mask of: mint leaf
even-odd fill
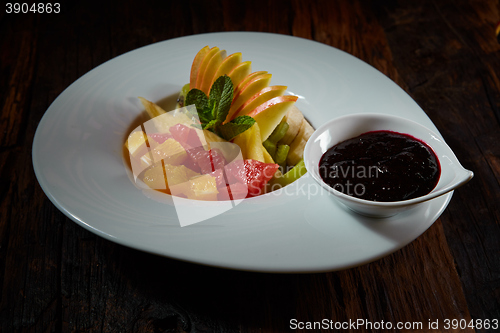
[[[209,106],[209,100],[203,91],[198,89],[194,88],[187,93],[185,101],[185,105],[190,105],[194,104],[196,107],[198,113],[198,117],[201,123],[207,123],[214,118],[211,115],[212,112]]]
[[[217,127],[220,136],[226,140],[230,140],[239,134],[242,133],[254,125],[255,119],[249,116],[239,116],[234,119],[226,124]]]
[[[203,91],[199,90],[200,89],[192,88],[187,94],[185,100],[185,105],[190,105],[195,104],[196,107],[198,111],[201,110],[206,109],[208,106],[208,102],[209,100]]]
[[[215,108],[213,116],[219,123],[223,123],[225,120],[229,111],[233,98],[233,85],[231,79],[226,75],[225,75],[218,78],[213,84],[210,90],[209,97],[209,101],[215,101]]]
[[[190,105],[195,104],[200,122],[203,129],[209,130],[229,141],[239,134],[250,128],[256,121],[250,116],[240,116],[225,124],[223,124],[226,119],[232,103],[234,90],[233,84],[230,78],[226,74],[216,79],[212,86],[208,97],[201,90],[194,88],[189,91],[186,96],[185,105]]]
[[[204,129],[211,130],[216,128],[217,124],[217,120],[214,119],[206,123],[202,124],[202,128]]]
[[[210,114],[211,120],[214,119],[216,119],[217,111],[217,101],[213,99],[209,99],[208,104],[208,106]]]

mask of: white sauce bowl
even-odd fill
[[[305,166],[315,180],[345,206],[353,211],[366,216],[382,218],[392,216],[413,206],[445,194],[468,182],[473,177],[473,173],[462,166],[449,146],[443,140],[440,135],[417,123],[403,118],[390,115],[369,113],[371,114],[356,114],[340,117],[327,122],[316,130],[307,142],[304,153]],[[424,142],[433,149],[440,163],[441,171],[439,181],[433,190],[426,195],[408,200],[389,202],[378,202],[360,199],[343,193],[334,189],[324,182],[319,173],[319,163],[322,156],[328,149],[341,142],[355,137],[367,132],[381,130],[392,131],[412,136]]]

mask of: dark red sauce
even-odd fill
[[[324,153],[319,163],[320,175],[329,186],[345,194],[367,200],[387,202],[407,200],[428,194],[436,185],[440,176],[440,167],[438,159],[432,149],[425,143],[409,135],[388,131],[375,131],[366,133],[354,138],[342,142],[334,146]]]

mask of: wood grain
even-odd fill
[[[0,14],[0,247],[0,332],[290,332],[290,320],[313,322],[326,319],[338,322],[361,319],[373,322],[422,322],[422,329],[384,330],[408,332],[490,332],[486,329],[444,330],[444,319],[500,319],[500,145],[500,47],[494,33],[495,24],[500,20],[500,3],[496,1],[341,1],[174,1],[147,3],[128,1],[94,5],[90,2],[73,2],[63,5],[63,14]],[[476,172],[473,181],[456,191],[447,210],[425,233],[403,249],[375,262],[343,271],[313,274],[269,274],[236,271],[198,265],[152,255],[115,244],[86,231],[65,217],[47,198],[36,181],[31,159],[31,146],[36,128],[45,111],[60,93],[83,74],[115,56],[155,42],[183,36],[216,31],[264,31],[311,39],[343,50],[374,66],[408,92],[430,117],[465,167]],[[428,323],[437,320],[441,323],[440,330],[429,330]],[[340,330],[347,332],[369,332],[374,330],[364,328]]]

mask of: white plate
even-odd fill
[[[37,129],[33,145],[33,164],[39,183],[49,198],[64,214],[83,227],[111,241],[148,252],[197,263],[236,269],[272,272],[309,272],[344,269],[372,261],[398,250],[422,234],[440,216],[451,198],[451,193],[391,218],[374,220],[353,214],[339,206],[328,193],[307,176],[278,192],[246,200],[228,212],[200,223],[185,227],[180,227],[174,208],[147,197],[130,182],[122,157],[122,145],[133,123],[143,110],[136,96],[158,101],[176,95],[184,83],[188,82],[191,63],[197,51],[206,45],[217,46],[231,53],[242,52],[244,60],[251,60],[253,71],[266,70],[273,74],[272,85],[288,85],[289,93],[300,96],[297,104],[315,128],[335,117],[351,113],[384,113],[402,116],[437,131],[422,109],[401,89],[384,75],[355,57],[326,45],[303,39],[273,34],[232,32],[197,35],[170,40],[143,47],[115,58],[89,72],[72,84],[57,98],[46,112]]]

